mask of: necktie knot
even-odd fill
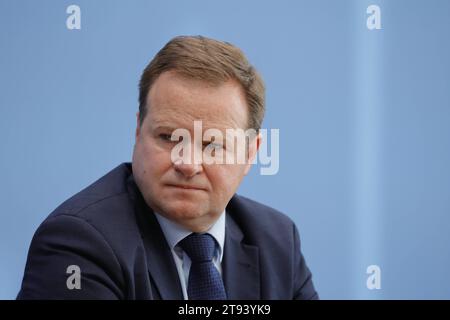
[[[215,241],[213,237],[209,234],[192,233],[188,236],[182,240],[181,240],[179,244],[180,246],[194,263],[206,262],[211,261],[214,255],[215,245]]]

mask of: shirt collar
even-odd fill
[[[178,243],[180,241],[192,233],[193,232],[177,223],[167,218],[156,212],[155,211],[155,215],[159,223],[171,250],[175,250]],[[222,260],[225,237],[225,217],[226,215],[224,210],[217,220],[206,232],[207,233],[214,237],[218,245],[220,261]]]

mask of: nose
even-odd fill
[[[181,174],[186,178],[191,178],[196,175],[202,172],[203,168],[201,164],[197,164],[193,162],[189,163],[183,163],[182,159],[179,159],[173,163],[174,168],[177,172]]]
[[[184,154],[180,157],[180,153],[171,153],[171,158],[174,168],[176,172],[182,175],[186,178],[191,178],[196,175],[203,171],[202,158],[202,153],[203,151],[201,143],[199,145],[197,141],[192,141],[186,140],[183,146],[182,153]]]
[[[175,171],[181,174],[186,178],[191,178],[196,175],[203,171],[202,158],[202,146],[197,146],[195,142],[191,143],[184,144],[183,154],[187,157],[181,157],[176,159],[172,158],[173,164]]]

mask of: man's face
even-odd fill
[[[147,204],[153,209],[171,220],[181,224],[195,232],[205,231],[221,214],[250,168],[250,164],[210,164],[190,162],[172,161],[171,156],[172,149],[178,142],[170,140],[172,132],[179,128],[187,129],[192,136],[191,148],[193,157],[194,151],[202,153],[202,148],[210,142],[199,138],[201,146],[194,147],[194,120],[201,120],[203,131],[212,128],[219,129],[225,138],[225,130],[241,128],[245,130],[248,122],[248,108],[244,93],[239,84],[232,80],[217,86],[211,86],[202,81],[185,78],[171,71],[161,74],[153,84],[147,97],[147,105],[148,111],[143,123],[139,126],[139,113],[137,117],[136,139],[132,164],[134,178]],[[250,160],[255,156],[259,142],[258,136],[258,143],[250,147],[249,152]]]

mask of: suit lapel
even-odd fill
[[[182,300],[183,298],[179,277],[173,257],[172,253],[158,222],[153,212],[145,202],[133,181],[130,185],[133,190],[136,205],[135,210],[138,222],[140,227],[146,253],[148,270],[150,274],[155,286],[160,294],[160,298],[164,300]]]
[[[225,244],[224,248],[223,269],[224,283],[227,293],[228,299],[233,300],[256,300],[260,299],[260,282],[259,259],[259,251],[258,247],[249,245],[242,243],[243,235],[238,226],[232,218],[227,212]]]
[[[150,231],[144,239],[144,244],[146,249],[148,260],[148,270],[163,300],[181,300],[183,299],[181,286],[177,269],[173,257],[172,253],[159,225],[153,213],[150,210],[148,220],[153,220],[151,223]]]

